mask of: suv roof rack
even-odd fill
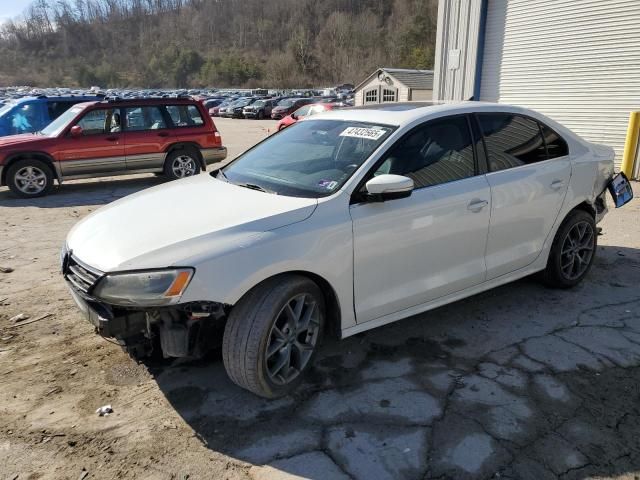
[[[85,94],[42,94],[34,95],[34,97],[39,99],[52,98],[67,97],[71,98],[82,97],[103,97],[107,96],[103,93],[89,93]]]

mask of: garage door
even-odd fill
[[[640,0],[489,0],[480,94],[481,99],[531,107],[564,124],[588,140],[609,145],[615,149],[617,166],[621,161],[630,110],[640,110]]]

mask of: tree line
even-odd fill
[[[23,15],[0,26],[0,85],[26,85],[47,86],[66,85],[116,87],[259,87],[264,86],[280,88],[332,85],[345,82],[356,83],[379,66],[430,69],[433,65],[438,0],[35,0]]]

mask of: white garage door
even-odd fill
[[[481,85],[481,99],[531,107],[561,122],[588,140],[612,146],[616,152],[616,164],[621,162],[630,110],[640,110],[640,0],[489,0]]]

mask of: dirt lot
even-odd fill
[[[67,232],[77,220],[109,201],[162,182],[152,175],[109,180],[68,182],[50,197],[29,201],[12,199],[5,188],[0,188],[0,266],[15,269],[0,276],[0,479],[57,479],[102,479],[278,479],[298,475],[311,479],[545,478],[639,478],[640,461],[640,199],[605,218],[596,264],[586,282],[572,291],[552,291],[529,278],[425,314],[341,341],[327,341],[306,384],[293,396],[275,401],[264,401],[231,385],[219,357],[146,366],[134,363],[117,346],[100,339],[78,313],[58,272],[58,253]],[[276,122],[217,121],[232,156],[264,137]],[[115,413],[104,418],[95,414],[96,408],[111,403]],[[8,320],[22,312],[36,322],[22,325]],[[216,205],[187,206],[215,215]]]

